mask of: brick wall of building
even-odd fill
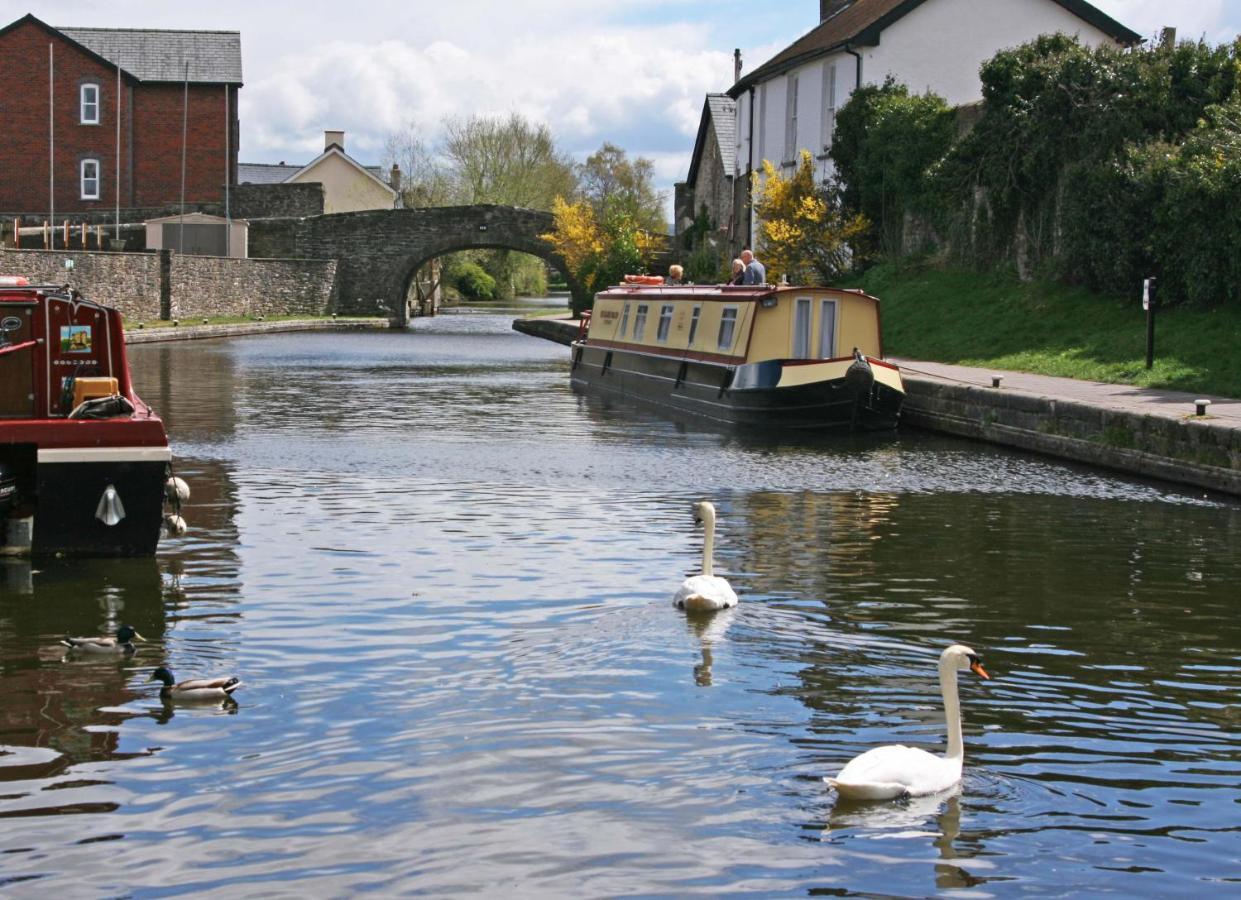
[[[190,84],[187,94],[183,85],[143,83],[134,90],[134,136],[133,141],[134,191],[131,206],[155,206],[179,201],[181,194],[182,136],[184,111],[187,105],[185,198],[187,202],[222,201],[226,172],[225,92],[222,86]],[[235,89],[231,89],[229,103],[231,116],[236,109]],[[236,143],[232,141],[230,166],[235,173]]]

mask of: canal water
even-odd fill
[[[466,310],[416,322],[409,333],[295,334],[131,348],[140,393],[167,417],[180,473],[193,487],[187,537],[164,542],[156,560],[0,564],[0,894],[6,897],[458,895],[557,896],[1052,894],[1147,896],[1241,891],[1241,509],[1225,500],[985,446],[924,435],[789,439],[718,432],[570,392],[566,348],[511,332],[512,310]],[[821,781],[866,748],[897,741],[942,752],[943,716],[935,675],[938,652],[956,640],[973,646],[994,679],[962,678],[966,757],[963,785],[947,795],[870,805],[840,803]],[[719,507],[716,563],[743,599],[736,610],[696,619],[672,609],[670,596],[701,559],[690,503],[706,496]],[[180,678],[234,674],[245,680],[233,706],[164,707],[149,674],[162,663]],[[132,659],[100,662],[63,657],[60,635],[109,631],[127,621],[149,639]]]

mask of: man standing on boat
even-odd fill
[[[746,248],[742,252],[740,258],[744,266],[743,285],[761,285],[766,283],[765,266],[755,257],[750,249]]]

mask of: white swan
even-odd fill
[[[833,778],[823,779],[843,798],[866,800],[890,799],[905,796],[921,796],[946,790],[957,784],[962,778],[963,746],[957,679],[957,670],[970,670],[984,679],[989,678],[974,651],[964,645],[951,645],[941,654],[938,666],[940,684],[947,718],[948,744],[946,755],[942,757],[920,749],[899,745],[890,745],[874,748],[854,758]]]
[[[703,551],[702,574],[689,577],[682,584],[673,599],[675,607],[691,611],[710,611],[728,608],[738,605],[738,597],[725,578],[713,575],[713,555],[715,523],[715,508],[710,502],[701,501],[693,504],[693,512],[696,523],[702,522],[705,531]]]

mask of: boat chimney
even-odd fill
[[[331,149],[334,145],[343,152],[345,147],[345,132],[342,130],[325,130],[324,135],[324,147],[325,151]]]
[[[742,68],[742,57],[740,48],[734,48],[734,84],[740,81]]]

